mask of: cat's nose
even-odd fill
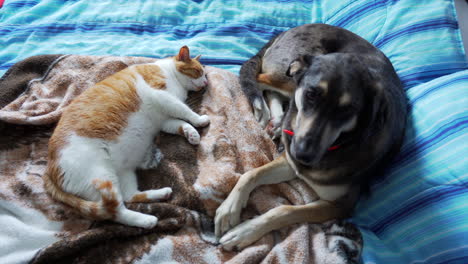
[[[208,85],[208,81],[206,79],[203,83],[204,86],[207,86]]]

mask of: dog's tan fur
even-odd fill
[[[306,222],[321,223],[330,220],[348,217],[350,213],[350,202],[341,203],[341,201],[329,201],[320,199],[316,201],[305,205],[286,205],[274,208],[256,218],[244,222],[240,224],[240,217],[235,218],[230,224],[236,227],[237,232],[229,232],[222,237],[221,242],[225,248],[230,249],[234,247],[243,248],[256,241],[269,232],[294,224]],[[296,173],[288,162],[287,154],[283,154],[271,162],[243,174],[233,189],[228,199],[232,197],[237,200],[234,210],[240,211],[246,204],[251,192],[257,187],[261,185],[280,183],[291,180],[297,177]],[[215,232],[217,236],[221,235],[222,230],[217,229]],[[218,211],[223,210],[222,206],[230,203],[223,203]],[[219,217],[215,221],[223,221]],[[220,223],[218,222],[216,228]]]

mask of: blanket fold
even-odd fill
[[[210,127],[199,129],[202,138],[199,146],[192,146],[183,137],[161,133],[155,140],[164,157],[157,169],[138,171],[140,190],[168,187],[173,189],[172,197],[168,202],[129,204],[130,209],[156,215],[160,220],[154,229],[148,230],[125,226],[111,222],[95,222],[82,218],[67,206],[52,200],[44,191],[41,178],[47,165],[47,141],[64,108],[83,91],[108,76],[133,64],[153,62],[152,58],[130,57],[65,55],[43,55],[29,58],[13,66],[0,80],[0,178],[0,211],[6,211],[2,224],[19,222],[19,215],[34,215],[28,221],[20,220],[32,229],[16,228],[0,229],[6,241],[0,252],[2,263],[28,262],[41,263],[159,263],[164,261],[182,263],[358,263],[362,246],[361,234],[354,225],[343,221],[333,221],[322,224],[298,224],[270,233],[254,244],[239,252],[224,251],[217,243],[213,235],[213,218],[216,210],[244,172],[265,164],[277,156],[276,146],[255,120],[248,102],[241,90],[236,75],[213,67],[206,67],[209,85],[203,92],[189,93],[188,105],[198,113],[210,115],[211,121]],[[258,215],[282,204],[304,204],[317,199],[307,185],[298,179],[285,183],[259,187],[252,193],[247,207],[242,214],[243,220]],[[28,254],[14,254],[26,247]]]

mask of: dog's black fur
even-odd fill
[[[322,129],[318,127],[310,132],[306,145],[310,146],[304,152],[305,165],[295,157],[292,160],[299,171],[307,170],[336,171],[326,179],[315,179],[316,182],[325,185],[350,183],[360,185],[363,191],[368,191],[368,185],[371,178],[381,174],[395,155],[399,151],[403,138],[406,120],[406,98],[395,74],[391,69],[384,67],[371,74],[362,56],[340,54],[336,53],[307,58],[310,63],[304,71],[292,76],[297,85],[307,86],[312,83],[305,76],[312,76],[318,72],[330,72],[334,74],[325,77],[331,86],[328,97],[315,98],[311,99],[304,98],[304,112],[311,111],[318,112],[322,118],[338,123],[348,115],[357,114],[358,118],[357,125],[352,131],[344,133],[333,144],[341,146],[337,150],[325,152],[323,156],[318,157],[318,161],[311,165],[306,164],[314,157],[314,149],[318,149],[318,143]],[[335,100],[341,89],[351,90],[354,95],[352,106],[344,109],[331,107],[334,103],[328,101]],[[283,128],[291,130],[292,121],[297,113],[296,100],[290,100],[289,109],[283,121]],[[293,138],[285,135],[281,138],[286,150],[291,156],[291,145]]]
[[[337,151],[320,151],[320,143],[323,127],[316,125],[307,135],[300,146],[294,142],[294,137],[283,134],[282,139],[285,150],[298,170],[326,171],[331,176],[326,179],[314,179],[315,182],[322,184],[334,184],[353,183],[365,188],[370,178],[379,175],[399,150],[403,138],[407,114],[406,97],[399,79],[391,63],[385,55],[370,43],[351,32],[341,28],[322,24],[309,24],[285,32],[272,39],[253,57],[242,66],[240,73],[242,89],[252,103],[257,99],[263,97],[256,80],[256,75],[263,72],[262,67],[269,63],[278,63],[278,72],[268,72],[275,75],[275,79],[285,83],[292,83],[297,87],[304,87],[303,110],[304,114],[315,112],[319,114],[320,119],[337,123],[346,118],[346,115],[356,114],[358,118],[356,128],[349,132],[342,133],[335,143],[341,145]],[[289,108],[282,123],[283,129],[292,129],[292,123],[297,113],[296,103],[293,98],[289,104]],[[336,99],[345,91],[352,94],[352,104],[344,108],[337,107]],[[318,80],[328,82],[329,87],[327,96],[317,95]],[[290,66],[299,60],[301,67],[294,74],[290,74]],[[265,60],[264,55],[269,48],[271,56]],[[310,95],[315,91],[315,96]]]
[[[274,38],[241,68],[240,76],[242,88],[252,104],[255,116],[264,126],[272,115],[271,123],[295,132],[292,137],[283,131],[281,138],[285,151],[273,161],[243,174],[229,195],[216,212],[215,223],[215,233],[225,249],[241,248],[253,243],[268,232],[292,224],[304,222],[323,222],[333,219],[349,217],[359,196],[368,185],[370,179],[376,176],[399,150],[404,135],[407,111],[405,93],[392,65],[385,55],[365,40],[345,29],[322,24],[310,24],[291,29]],[[305,205],[285,205],[276,207],[257,217],[240,223],[241,209],[246,205],[250,192],[262,184],[273,184],[291,180],[299,177],[317,193],[318,199]],[[276,92],[289,99],[289,107],[281,122],[276,122],[283,113],[279,97]],[[263,100],[263,90],[267,95],[269,105]]]

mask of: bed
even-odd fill
[[[358,0],[354,1],[294,0],[222,1],[215,0],[145,1],[7,0],[0,3],[0,100],[0,263],[287,263],[468,263],[468,64],[454,3],[450,0]],[[370,196],[359,201],[354,216],[346,221],[329,222],[323,225],[303,224],[274,232],[241,252],[226,252],[219,248],[212,236],[212,219],[214,212],[242,172],[267,162],[277,155],[275,146],[255,122],[239,89],[237,77],[241,64],[256,53],[270,38],[283,31],[305,23],[326,23],[346,28],[370,41],[389,57],[402,81],[409,100],[410,113],[404,146],[389,169],[372,184]],[[142,186],[170,185],[176,188],[175,199],[156,205],[135,205],[134,209],[162,215],[161,226],[150,231],[82,219],[64,206],[53,202],[46,196],[41,185],[41,176],[46,164],[47,139],[64,106],[91,83],[129,65],[153,60],[175,54],[182,45],[188,45],[193,54],[202,54],[202,62],[207,66],[210,85],[204,95],[195,95],[191,107],[214,115],[220,121],[202,133],[202,150],[191,148],[175,136],[163,135],[159,141],[168,139],[182,145],[178,150],[161,143],[165,159],[157,171],[140,172]],[[252,217],[278,204],[307,202],[310,198],[302,183],[296,181],[257,189],[250,203],[245,218]],[[153,180],[154,175],[173,175],[171,179]],[[201,175],[216,175],[216,179],[201,177]]]

